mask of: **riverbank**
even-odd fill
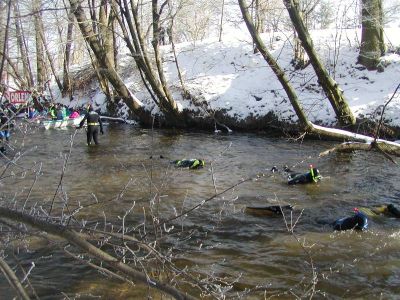
[[[190,126],[211,129],[215,126],[215,121],[225,125],[233,130],[248,131],[291,131],[296,129],[297,117],[280,84],[260,54],[254,54],[251,41],[246,30],[239,28],[234,35],[224,35],[223,41],[207,40],[202,42],[178,44],[176,48],[179,66],[182,73],[185,86],[196,99],[196,103],[181,96],[181,90],[171,46],[162,46],[164,71],[169,85],[180,108],[190,114],[197,116]],[[358,125],[373,124],[379,120],[381,107],[392,97],[397,85],[400,72],[400,28],[386,28],[385,33],[388,50],[387,55],[382,58],[383,72],[369,71],[357,64],[360,29],[330,31],[326,30],[312,31],[312,36],[317,51],[332,77],[338,82],[354,114],[360,121]],[[287,73],[305,111],[310,121],[319,125],[336,127],[335,114],[318,83],[311,65],[302,70],[296,70],[291,63],[293,52],[290,33],[267,33],[262,36],[269,49]],[[75,99],[70,103],[68,98],[59,101],[74,106],[92,102],[103,114],[130,119],[133,117],[125,104],[117,103],[111,111],[104,95],[100,90],[93,76],[87,76],[93,79],[76,92]],[[152,114],[157,115],[159,111],[141,81],[140,75],[131,69],[135,62],[127,55],[121,55],[120,66],[124,81],[136,96]],[[384,117],[385,124],[394,130],[394,138],[399,138],[400,118],[400,97],[395,96],[386,109]],[[365,128],[362,133],[369,132]]]

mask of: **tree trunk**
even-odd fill
[[[8,63],[6,64],[8,68],[7,73],[7,78],[11,77],[19,89],[25,89],[27,85],[25,78],[21,77],[20,73],[18,69],[18,66],[9,58],[7,53],[4,54],[1,50],[0,52],[0,56],[4,57],[5,61],[4,60],[4,65],[6,61]]]
[[[157,8],[157,1],[152,0],[152,5],[153,21],[152,25],[153,29],[153,44],[155,55],[156,65],[158,73],[155,73],[147,53],[146,44],[143,38],[140,25],[137,5],[132,0],[129,7],[127,0],[118,3],[120,13],[124,20],[117,14],[117,19],[121,27],[125,42],[139,69],[150,86],[149,92],[154,101],[163,113],[168,125],[183,127],[186,125],[186,121],[179,110],[176,102],[172,97],[170,93],[163,73],[161,60],[157,41],[159,30],[159,12]],[[168,3],[164,2],[162,8]],[[146,88],[148,84],[144,81]]]
[[[294,43],[294,54],[293,65],[295,69],[301,69],[306,65],[305,58],[304,48],[302,46],[301,41],[298,37],[298,35],[296,31],[296,29],[294,29],[294,39],[293,37]],[[299,3],[296,2],[295,5],[301,19],[302,18],[303,19],[304,14],[300,7]]]
[[[365,151],[369,151],[373,150],[384,153],[388,155],[393,155],[400,158],[400,147],[386,142],[382,142],[374,144],[374,143],[349,142],[345,142],[322,152],[318,155],[321,157],[328,155],[334,152],[351,152],[359,150]]]
[[[102,0],[99,13],[99,37],[101,37],[103,45],[107,56],[114,69],[116,67],[114,63],[115,62],[114,53],[113,34],[112,30],[113,26],[112,26],[115,21],[114,11],[108,6],[108,1]]]
[[[44,33],[43,24],[41,19],[39,24],[41,28],[40,32],[41,38],[46,55],[49,62],[50,68],[54,77],[58,87],[61,92],[63,88],[62,85],[62,84],[57,74],[57,72],[54,65],[53,57],[52,57],[48,48],[48,47]]]
[[[161,9],[160,7],[160,13],[158,10],[158,0],[152,0],[153,34],[153,38],[152,42],[154,53],[158,74],[159,79],[161,84],[162,85],[158,84],[158,89],[162,88],[162,96],[163,94],[162,101],[159,102],[164,106],[166,110],[168,115],[173,116],[173,118],[179,118],[179,114],[178,106],[176,102],[173,98],[169,91],[169,90],[164,74],[161,57],[159,49],[159,32],[160,34],[159,20],[162,9],[168,2],[166,0],[163,4]]]
[[[11,0],[8,1],[8,2],[6,18],[5,19],[5,25],[4,36],[0,34],[0,44],[1,48],[0,59],[1,57],[0,64],[0,92],[4,92],[3,91],[3,89],[5,85],[3,86],[4,82],[3,81],[3,73],[6,59],[7,51],[8,36],[10,23],[11,13]],[[0,19],[0,26],[2,25],[3,15],[0,13],[1,14]],[[2,97],[3,97],[3,93],[2,93]]]
[[[176,65],[178,77],[181,84],[181,86],[183,93],[182,93],[184,98],[186,98],[189,96],[189,92],[186,88],[183,78],[182,73],[180,69],[177,55],[176,50],[174,36],[174,26],[175,18],[176,14],[172,14],[171,11],[171,6],[169,1],[168,4],[170,8],[170,22],[168,31],[169,41],[170,44],[173,52],[175,64]],[[220,40],[218,41],[221,41],[222,28],[222,24],[221,22],[220,33]],[[223,1],[222,9],[223,11],[224,4],[224,0]],[[221,21],[222,23],[223,14],[222,12]]]
[[[115,71],[115,67],[113,64],[113,60],[110,60],[110,56],[108,50],[108,46],[106,33],[108,29],[107,28],[107,5],[106,1],[102,0],[99,5],[96,1],[92,0],[93,1],[88,1],[88,5],[90,13],[93,33],[94,33],[96,38],[103,50],[111,65]],[[100,88],[106,96],[110,99],[110,91],[109,82],[107,78],[100,70],[101,66],[97,59],[96,55],[94,56],[90,55],[90,46],[88,46],[88,50],[91,60],[91,62],[97,76]],[[98,15],[97,12],[97,7],[98,9]]]
[[[73,30],[74,26],[73,11],[70,9],[68,13],[68,19],[67,32],[65,48],[63,63],[63,84],[62,95],[64,98],[67,94],[71,98],[72,96],[72,90],[73,88],[69,71],[69,68],[71,56],[72,40]]]
[[[40,94],[44,91],[44,85],[46,81],[46,77],[45,62],[44,56],[42,34],[41,35],[42,26],[40,25],[42,20],[40,19],[42,18],[40,10],[41,4],[41,0],[35,0],[34,5],[34,24],[35,30],[36,52],[36,60],[37,80],[36,85]]]
[[[362,0],[362,27],[361,44],[360,51],[357,62],[365,67],[370,70],[373,70],[377,68],[379,62],[379,58],[385,53],[385,49],[383,31],[383,21],[382,0]]]
[[[221,9],[221,15],[219,27],[219,42],[223,41],[222,40],[223,24],[224,14],[225,4],[225,0],[222,0]]]
[[[347,103],[345,98],[337,83],[331,78],[319,58],[313,47],[312,41],[303,21],[300,16],[295,4],[293,0],[284,0],[284,3],[298,35],[314,69],[318,78],[319,83],[323,89],[334,110],[340,124],[343,126],[355,125],[356,120],[350,108]]]
[[[26,45],[26,41],[22,26],[20,20],[20,15],[19,10],[18,3],[14,3],[14,14],[15,18],[16,36],[18,47],[20,52],[23,70],[23,76],[25,77],[25,81],[28,85],[23,89],[31,89],[34,85],[32,72],[31,69],[28,52]]]
[[[91,27],[91,22],[88,22],[84,11],[77,0],[70,0],[71,8],[73,10],[83,36],[92,50],[100,66],[100,71],[111,83],[119,95],[132,111],[139,119],[142,122],[149,123],[149,117],[148,113],[144,111],[143,105],[128,89],[113,67],[107,56],[106,52],[97,39]]]
[[[113,45],[112,42],[112,36],[110,31],[111,29],[109,26],[109,16],[110,14],[107,1],[102,0],[100,4],[98,18],[98,38],[105,52],[105,54],[113,69],[115,70]],[[112,93],[107,78],[103,76],[100,76],[101,86],[104,93],[109,97],[110,97]]]
[[[298,100],[298,98],[294,90],[284,72],[277,63],[273,56],[268,51],[256,30],[249,14],[245,0],[238,0],[239,4],[244,20],[251,35],[254,43],[259,51],[267,62],[275,74],[277,78],[283,87],[294,109],[299,120],[301,126],[303,130],[308,130],[310,124]]]

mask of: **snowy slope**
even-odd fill
[[[282,120],[290,122],[298,120],[280,84],[271,70],[260,54],[254,54],[250,36],[246,28],[242,25],[224,31],[222,43],[214,39],[193,43],[176,44],[178,61],[186,86],[193,94],[202,96],[207,101],[208,107],[214,110],[222,110],[238,119],[244,119],[250,116],[263,116],[272,111]],[[384,72],[363,70],[360,65],[356,65],[361,29],[333,30],[311,31],[315,48],[329,71],[341,87],[350,106],[356,116],[371,116],[377,108],[385,103],[392,95],[400,81],[400,55],[389,52],[382,60],[386,67]],[[336,122],[334,112],[319,86],[311,65],[304,70],[295,71],[290,63],[293,53],[291,32],[282,33],[264,33],[262,37],[269,50],[277,59],[280,66],[286,70],[292,84],[296,90],[301,103],[309,118],[313,122],[330,126]],[[124,80],[135,95],[152,111],[157,113],[158,109],[153,103],[140,81],[140,77],[132,71],[134,62],[127,56],[122,56],[121,64]],[[194,108],[193,104],[181,98],[178,89],[180,85],[171,46],[161,46],[164,59],[164,69],[169,83],[182,108]],[[395,97],[388,106],[385,115],[387,122],[394,126],[400,126],[400,97]],[[94,101],[95,105],[104,108],[104,95],[98,94],[98,90],[94,86],[90,93],[81,93],[72,105]],[[386,42],[391,50],[400,48],[400,28],[387,28],[385,32]],[[127,116],[127,110],[123,106],[119,116]]]

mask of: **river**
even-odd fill
[[[266,297],[289,299],[305,295],[310,287],[315,287],[314,296],[318,298],[340,299],[345,298],[369,298],[398,299],[400,295],[400,242],[399,219],[382,216],[371,218],[369,230],[362,232],[333,232],[329,223],[340,217],[351,216],[353,208],[388,203],[399,205],[400,185],[398,178],[398,167],[377,153],[360,152],[317,157],[320,152],[334,146],[333,142],[311,141],[294,141],[244,133],[220,134],[141,129],[126,125],[109,125],[100,137],[100,147],[86,147],[84,130],[77,131],[70,149],[74,129],[50,130],[37,129],[31,132],[16,132],[12,140],[13,150],[8,153],[30,150],[19,160],[19,166],[12,166],[6,173],[14,172],[16,176],[2,178],[0,184],[2,205],[15,205],[20,208],[29,194],[26,208],[50,203],[60,181],[65,157],[70,154],[61,189],[71,207],[84,206],[98,201],[104,203],[81,209],[78,219],[113,220],[119,225],[127,209],[133,208],[126,221],[132,226],[138,226],[144,222],[143,211],[148,212],[150,199],[154,199],[160,218],[165,219],[194,206],[247,178],[252,179],[209,201],[188,215],[167,225],[165,248],[173,247],[175,262],[181,267],[186,265],[197,274],[214,274],[236,282],[227,294],[228,298],[262,299]],[[56,242],[50,243],[32,238],[27,249],[20,242],[17,255],[25,269],[36,263],[29,277],[40,299],[63,299],[69,297],[83,299],[135,299],[146,298],[146,288],[109,279],[81,263],[65,255]],[[296,171],[304,172],[311,163],[318,168],[323,178],[320,183],[300,186],[288,186],[284,177],[278,174],[271,176],[270,167],[287,165]],[[292,234],[287,231],[284,218],[254,216],[244,213],[245,206],[261,206],[269,204],[290,204],[294,206],[293,216],[286,215],[288,226],[299,218]],[[168,161],[182,158],[205,158],[205,168],[198,170],[174,169]],[[12,299],[15,294],[4,278],[0,277],[0,299]],[[172,235],[183,230],[192,234],[178,241]],[[60,215],[61,199],[56,197],[54,212]],[[42,171],[37,178],[28,170],[33,167]],[[15,267],[15,260],[7,250],[7,261]],[[309,285],[313,281],[311,261],[315,269],[314,285]],[[197,292],[184,284],[185,289],[192,293]],[[26,173],[20,174],[22,168],[26,168]]]

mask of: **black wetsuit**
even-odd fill
[[[176,160],[171,162],[177,167],[183,168],[196,169],[203,168],[203,167],[205,164],[204,160],[200,159],[185,159],[181,160]]]
[[[321,177],[319,173],[319,170],[315,168],[312,169],[313,172],[311,172],[311,170],[308,172],[303,174],[297,173],[293,173],[289,175],[288,179],[288,183],[289,185],[300,184],[310,183],[319,181]]]
[[[4,153],[5,153],[5,148],[3,142],[4,138],[7,141],[9,141],[10,134],[9,131],[10,126],[8,117],[2,112],[0,114],[0,140],[1,142],[0,147],[0,151]]]
[[[333,229],[338,231],[345,230],[355,229],[358,230],[363,230],[368,228],[368,219],[366,215],[365,214],[361,212],[357,212],[354,216],[342,218],[337,220],[333,223]]]
[[[85,115],[83,119],[80,123],[80,128],[82,127],[86,119],[87,121],[87,144],[90,145],[91,143],[92,137],[93,139],[95,144],[98,145],[98,137],[99,129],[100,127],[100,132],[103,133],[103,128],[102,124],[101,119],[98,113],[93,110],[89,110]]]

